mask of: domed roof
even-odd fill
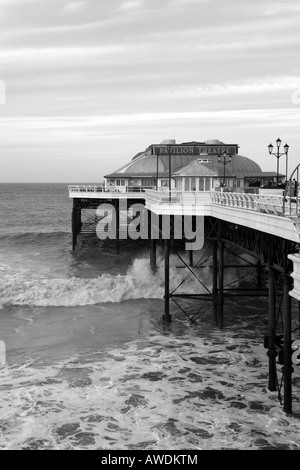
[[[250,158],[240,155],[235,155],[232,157],[232,161],[229,165],[233,174],[245,174],[245,175],[249,173],[261,173],[262,171],[260,166]]]
[[[157,170],[161,177],[169,171],[169,156],[164,154],[157,155],[149,153],[146,149],[146,151],[138,153],[131,161],[115,172],[106,176],[115,177],[119,175],[125,177],[125,175],[131,176],[152,176],[157,174]],[[226,163],[226,172],[227,176],[246,176],[249,174],[258,174],[262,172],[261,167],[251,159],[241,155],[237,154],[232,156],[231,162]],[[179,174],[187,168],[191,163],[199,158],[199,155],[187,154],[171,154],[171,170],[173,174],[175,173]],[[202,170],[205,171],[204,167],[208,168],[207,174],[222,176],[224,171],[224,167],[223,163],[218,161],[218,154],[208,154],[208,162],[201,161]],[[200,166],[192,166],[189,171],[200,171]],[[219,145],[221,141],[205,141],[212,145]]]
[[[116,172],[117,173],[122,173],[136,175],[152,175],[157,173],[157,163],[158,165],[158,173],[167,173],[169,170],[169,159],[168,155],[159,155],[159,158],[155,155],[144,154],[138,158],[137,158]],[[197,157],[193,155],[171,155],[171,167],[172,173],[184,167],[190,163]]]
[[[197,176],[201,177],[218,176],[218,172],[217,171],[210,168],[201,162],[197,160],[193,160],[192,162],[176,171],[174,174],[178,176],[189,176],[193,177]]]
[[[157,157],[154,155],[143,155],[143,156],[135,160],[126,168],[125,173],[138,174],[152,174],[157,172]],[[164,172],[165,170],[164,166],[160,160],[159,158],[158,163],[158,171],[160,172]]]
[[[249,174],[253,173],[257,174],[262,172],[260,166],[255,162],[249,158],[245,157],[241,155],[237,154],[232,156],[231,162],[226,163],[226,176],[245,176]],[[210,155],[209,157],[211,161],[210,163],[202,163],[206,166],[219,175],[217,176],[222,176],[224,173],[224,165],[222,161],[219,163],[217,155]]]
[[[232,175],[241,174],[246,175],[250,173],[259,173],[262,171],[259,165],[251,159],[241,155],[233,155],[231,162],[226,163],[226,171]],[[153,174],[157,172],[157,156],[153,155],[143,155],[143,156],[132,161],[123,171],[124,173],[137,174]],[[171,159],[172,173],[179,171],[188,165],[193,161],[196,160],[196,156],[182,155],[172,155]],[[200,163],[215,172],[220,173],[223,167],[223,163],[218,163],[218,155],[210,155],[211,163]],[[158,159],[158,173],[167,172],[169,169],[168,157],[162,154]]]

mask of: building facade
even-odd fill
[[[258,164],[249,158],[238,154],[239,145],[235,144],[226,144],[218,140],[210,140],[203,142],[194,141],[177,144],[175,140],[166,140],[159,144],[152,144],[143,151],[134,156],[131,161],[112,173],[105,176],[105,186],[109,189],[113,189],[123,192],[129,187],[133,190],[147,189],[152,188],[157,189],[170,188],[182,191],[209,191],[223,188],[234,191],[243,191],[246,187],[262,186],[267,183],[272,186],[276,179],[276,172],[263,172]],[[281,179],[285,175],[280,175]]]

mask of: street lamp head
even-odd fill
[[[279,137],[276,141],[276,143],[279,150],[281,143],[282,142],[280,138]]]
[[[218,162],[221,163],[221,161],[224,165],[230,162],[231,162],[232,158],[232,156],[231,155],[226,153],[226,151],[225,151],[220,155],[218,157]],[[228,158],[227,160],[225,159]]]
[[[286,155],[288,154],[289,146],[290,145],[286,144],[284,146],[284,151]]]
[[[272,153],[274,146],[270,143],[268,147],[269,151],[269,154],[273,154]]]

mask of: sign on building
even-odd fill
[[[159,145],[153,145],[151,151],[152,154],[159,155],[201,155],[205,154],[210,155],[221,155],[225,152],[227,154],[232,155],[236,155],[238,152],[238,145],[223,145],[225,144],[217,145],[184,145],[164,144]]]

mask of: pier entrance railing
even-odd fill
[[[148,189],[153,189],[153,186],[111,186],[87,184],[80,185],[69,185],[68,188],[69,193],[85,193],[89,192],[94,193],[103,193],[101,192],[108,193],[144,193]]]
[[[300,164],[298,164],[291,175],[285,187],[283,203],[283,208],[284,212],[288,211],[291,215],[295,215],[299,216],[299,184]]]
[[[166,188],[167,189],[153,190],[146,190],[146,197],[147,201],[158,204],[169,204],[192,205],[210,205],[212,201],[211,200],[210,191],[180,191],[173,189],[170,191]]]
[[[214,204],[233,208],[242,209],[274,215],[281,216],[288,216],[299,217],[300,213],[300,208],[299,199],[293,196],[287,195],[260,194],[213,191],[209,192],[201,191],[180,191],[172,190],[171,192],[162,190],[146,190],[146,196],[147,202],[151,202],[157,204],[199,205],[207,205]]]
[[[229,207],[232,207],[265,213],[273,215],[288,217],[299,217],[300,213],[299,197],[292,196],[287,194],[279,195],[235,193],[225,192],[211,192],[212,202],[213,204],[217,204]]]

